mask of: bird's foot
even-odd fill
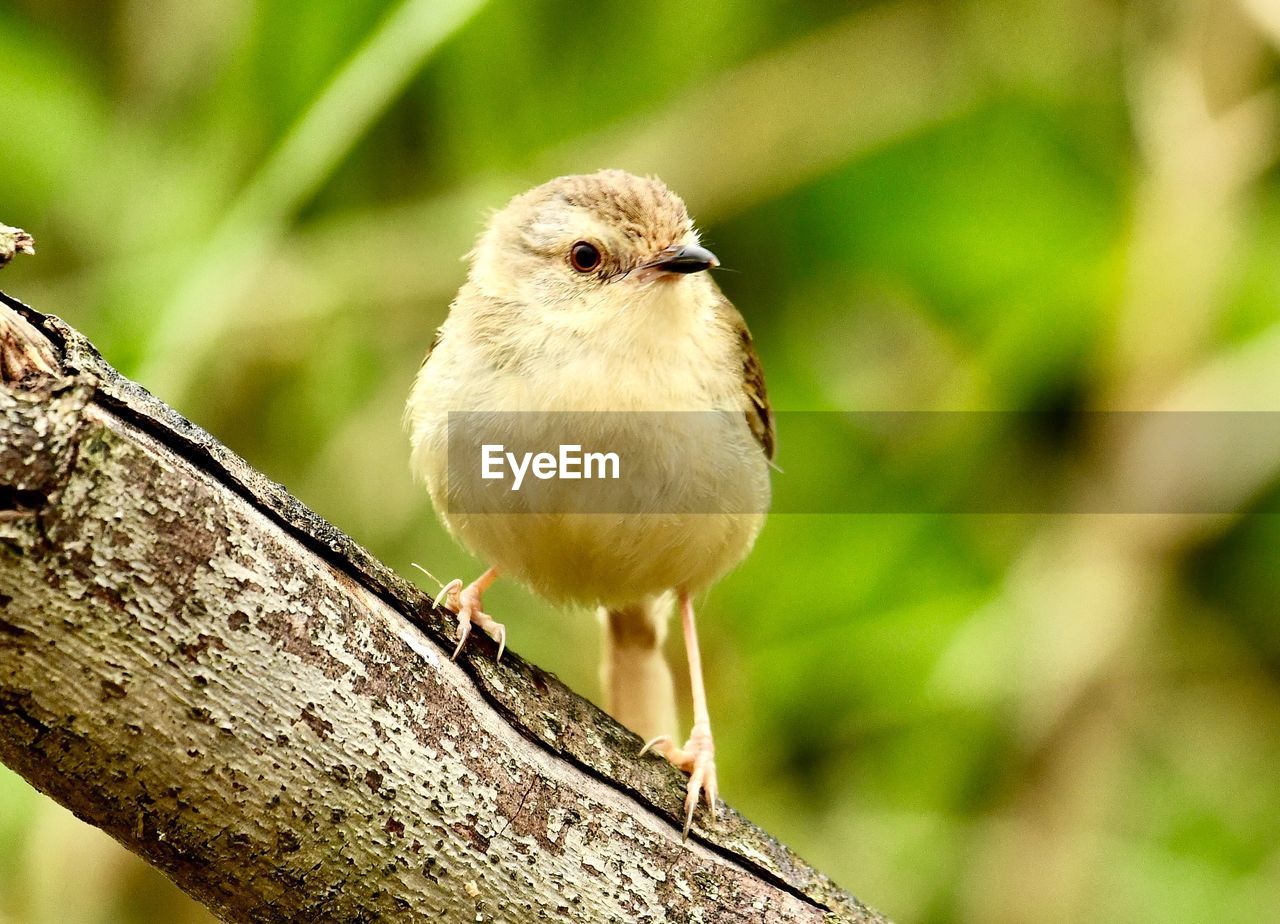
[[[690,774],[685,802],[685,822],[683,828],[683,837],[687,839],[693,816],[701,794],[705,793],[711,821],[716,821],[718,791],[714,758],[714,745],[709,724],[699,723],[694,725],[689,739],[682,748],[676,746],[671,736],[661,736],[648,741],[641,750],[641,756],[650,751],[658,752],[678,768]]]
[[[496,660],[500,660],[505,649],[506,637],[505,626],[481,610],[484,585],[480,580],[464,587],[461,579],[455,579],[443,587],[437,597],[444,607],[455,613],[457,618],[457,645],[451,659],[456,660],[468,639],[473,625],[477,626],[499,645]]]

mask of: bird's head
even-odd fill
[[[516,304],[596,310],[605,316],[676,285],[682,288],[708,284],[704,277],[689,283],[689,278],[719,265],[716,256],[702,246],[683,201],[656,178],[643,178],[618,170],[603,170],[592,174],[560,177],[520,195],[493,215],[471,254],[471,281],[486,295]]]

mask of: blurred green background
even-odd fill
[[[1089,409],[1280,409],[1280,2],[1271,0],[1028,0],[576,3],[223,0],[7,0],[0,8],[0,219],[34,233],[39,250],[0,275],[6,291],[81,328],[114,364],[206,428],[406,576],[415,560],[442,576],[475,576],[479,567],[447,539],[409,475],[399,416],[413,374],[465,271],[461,260],[489,208],[554,175],[612,166],[659,175],[681,194],[730,272],[718,278],[754,330],[776,408],[795,410],[1048,410],[1062,427],[1021,435],[1062,489],[1152,478],[1139,433],[1093,431]],[[1276,504],[1280,451],[1266,448],[1207,466],[1238,514],[1213,516],[774,515],[751,558],[701,603],[703,645],[725,797],[856,894],[901,922],[1275,921],[1280,905],[1280,519],[1252,511]],[[0,922],[206,921],[206,914],[124,850],[0,770]],[[598,640],[592,615],[555,612],[508,583],[489,597],[518,650],[595,699]],[[984,441],[911,447],[911,466],[944,480],[981,463]],[[807,452],[781,432],[780,466]]]

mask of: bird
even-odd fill
[[[451,536],[489,567],[473,582],[449,581],[436,596],[457,618],[456,660],[475,626],[506,648],[506,627],[483,610],[483,594],[501,574],[513,578],[556,605],[597,608],[604,636],[601,676],[606,710],[645,742],[639,754],[658,753],[689,775],[684,796],[684,840],[703,796],[714,825],[719,801],[714,748],[693,601],[746,557],[760,532],[770,500],[776,430],[760,362],[746,322],[710,276],[720,260],[705,247],[683,201],[659,179],[606,168],[592,173],[558,177],[516,196],[490,216],[468,256],[469,270],[413,382],[405,412],[412,471],[424,482],[436,511]],[[519,441],[520,429],[548,419],[573,419],[581,446],[616,447],[628,474],[604,508],[584,502],[586,481],[561,481],[547,494],[553,506],[535,509],[518,491],[472,493],[489,488],[455,450],[477,429],[504,445]],[[678,744],[674,684],[662,652],[674,600],[678,607],[691,685],[692,727],[684,744]]]

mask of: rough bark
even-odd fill
[[[8,264],[17,253],[34,254],[35,250],[33,237],[22,229],[10,227],[0,222],[0,269]]]
[[[205,433],[107,366],[87,342],[63,324],[0,295],[0,671],[0,759],[75,813],[110,833],[228,921],[395,920],[634,922],[875,922],[884,920],[731,810],[681,843],[682,776],[660,760],[637,759],[637,739],[551,676],[510,653],[495,665],[493,644],[477,632],[459,663],[450,662],[452,620],[429,599]]]

